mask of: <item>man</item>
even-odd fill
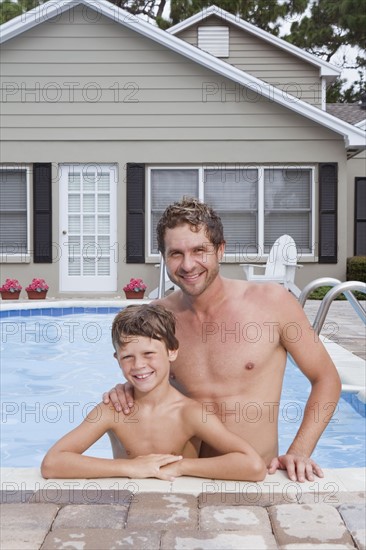
[[[185,199],[167,208],[157,226],[159,249],[164,258],[170,279],[181,288],[158,302],[175,314],[177,321],[177,337],[180,342],[180,353],[171,370],[171,378],[177,388],[202,404],[202,420],[215,413],[229,430],[247,440],[263,458],[271,473],[284,468],[292,481],[314,480],[314,473],[322,477],[322,470],[310,457],[336,406],[341,390],[341,383],[335,367],[323,345],[316,336],[301,307],[288,291],[277,284],[259,284],[222,278],[219,272],[219,263],[224,254],[225,244],[221,220],[211,208],[195,199]],[[278,456],[278,416],[281,391],[288,351],[312,386],[300,428],[285,455]],[[134,398],[130,387],[118,385],[110,394],[104,394],[104,402],[111,400],[117,409],[127,413]],[[215,450],[202,445],[201,456],[215,456]]]

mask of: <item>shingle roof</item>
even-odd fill
[[[326,111],[336,117],[349,123],[354,125],[366,119],[366,110],[361,108],[361,105],[357,103],[328,103],[326,107]]]

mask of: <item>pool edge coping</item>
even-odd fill
[[[117,478],[75,479],[45,479],[41,476],[39,468],[0,468],[1,482],[1,490],[41,491],[56,490],[95,490],[127,490],[140,493],[152,492],[197,495],[204,492],[213,494],[221,492],[238,493],[244,493],[286,494],[350,492],[366,492],[366,467],[357,468],[324,468],[324,478],[315,477],[314,481],[301,483],[289,480],[285,472],[279,471],[271,475],[267,475],[263,482],[255,482],[231,481],[183,476],[173,481],[164,481],[152,478],[146,479]]]

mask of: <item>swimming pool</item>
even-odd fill
[[[101,399],[102,392],[114,386],[118,380],[122,380],[120,370],[114,358],[110,337],[111,323],[119,307],[89,308],[72,308],[10,311],[8,316],[1,318],[1,364],[2,416],[1,467],[38,467],[46,451],[58,438],[77,425]],[[324,468],[365,467],[365,420],[345,399],[341,399],[337,410],[313,454],[313,458]],[[310,388],[308,381],[289,360],[286,371],[280,410],[279,428],[280,438],[280,453],[285,452],[297,431]],[[87,452],[95,456],[110,457],[111,453],[108,436],[104,436]]]

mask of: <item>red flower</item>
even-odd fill
[[[0,288],[0,292],[7,291],[11,292],[12,293],[16,292],[20,292],[22,288],[18,280],[14,279],[11,279],[7,278],[5,282]]]
[[[131,278],[129,283],[123,287],[124,292],[125,291],[129,291],[138,292],[146,290],[147,286],[145,284],[142,279],[137,279]]]
[[[44,279],[37,278],[33,278],[32,282],[26,287],[26,291],[33,291],[42,292],[46,291],[50,288],[49,287],[45,281]]]

